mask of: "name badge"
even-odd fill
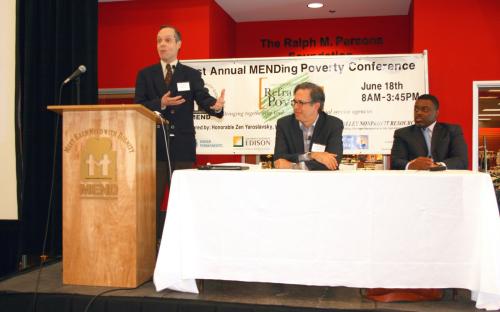
[[[179,92],[186,91],[190,91],[190,87],[189,82],[181,82],[177,83],[177,91]]]
[[[324,152],[326,150],[326,146],[324,145],[319,144],[315,143],[314,142],[311,148],[311,152]]]

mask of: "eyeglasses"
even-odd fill
[[[313,102],[311,101],[305,101],[292,99],[290,104],[291,104],[292,107],[296,106],[294,105],[300,104],[302,106],[306,104],[310,104]]]

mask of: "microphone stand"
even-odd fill
[[[76,89],[76,104],[79,105],[80,105],[80,77],[78,77],[75,79]]]
[[[168,129],[169,128],[165,126],[169,124],[168,123],[167,119],[166,121],[161,114],[157,115],[160,117],[162,130],[163,130],[163,134],[167,159],[169,172],[168,170],[168,181],[169,185],[171,183],[172,173],[172,169],[170,157],[169,153],[170,151],[170,134]]]
[[[44,264],[48,258],[46,251],[47,242],[49,227],[51,220],[53,204],[54,196],[56,164],[57,154],[57,147],[59,131],[60,115],[56,114],[55,126],[54,131],[54,139],[52,161],[51,178],[48,207],[44,233],[40,258],[40,262],[38,270],[37,278],[35,282],[35,290],[33,294],[32,311],[37,311],[38,294],[41,274]],[[58,97],[57,101],[58,105],[61,105],[62,93],[63,87],[65,86],[64,82],[60,84]]]

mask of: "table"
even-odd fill
[[[490,177],[486,174],[467,171],[430,172],[426,171],[356,171],[314,172],[295,170],[256,170],[243,171],[215,171],[183,170],[175,171],[171,187],[166,221],[154,275],[154,282],[158,291],[167,288],[187,292],[198,293],[195,279],[207,279],[281,283],[324,286],[342,286],[364,288],[461,288],[470,289],[477,308],[500,309],[500,223],[494,191]]]

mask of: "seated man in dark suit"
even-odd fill
[[[467,169],[468,163],[467,147],[462,132],[461,127],[458,125],[436,122],[439,112],[439,103],[436,97],[427,93],[418,97],[414,107],[414,125],[399,129],[394,132],[394,139],[391,154],[391,169],[427,170],[436,166],[446,166],[447,169]]]
[[[342,120],[326,114],[323,110],[325,100],[325,96],[322,88],[310,82],[305,82],[296,86],[294,90],[294,98],[292,102],[294,113],[288,116],[280,118],[277,123],[274,156],[274,167],[280,169],[330,170],[336,170],[342,158],[343,150],[342,138],[343,124]]]

